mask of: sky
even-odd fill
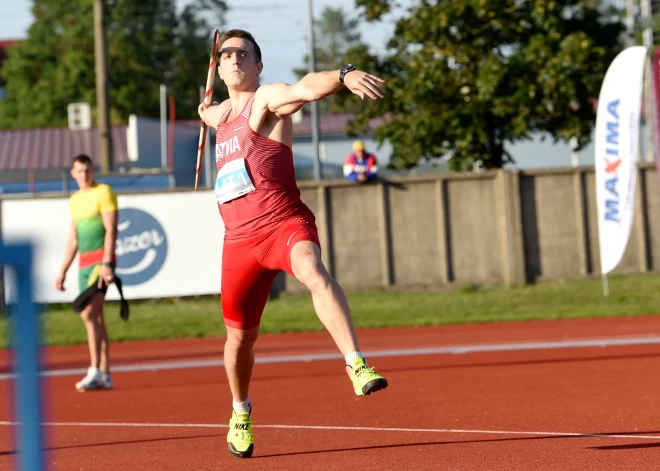
[[[303,65],[303,59],[307,51],[307,29],[308,17],[307,0],[253,0],[249,2],[242,0],[227,0],[230,10],[227,19],[227,28],[239,28],[248,30],[254,35],[262,50],[264,64],[263,83],[284,82],[291,83],[297,79],[292,70]],[[0,1],[0,39],[18,39],[26,37],[28,28],[33,20],[30,10],[32,2],[27,0]],[[361,23],[362,40],[370,45],[372,54],[385,52],[385,45],[392,33],[394,16],[390,16],[389,21],[381,23]],[[356,16],[354,0],[313,0],[313,14],[318,18],[324,7],[342,8],[349,18]],[[176,0],[180,8],[191,0]],[[413,0],[401,0],[402,4],[411,4]],[[212,39],[209,37],[209,50]],[[199,80],[205,80],[205,76]]]

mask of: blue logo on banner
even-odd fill
[[[146,282],[155,276],[161,269],[167,256],[167,236],[160,223],[147,212],[133,208],[120,208],[118,215],[118,234],[116,248],[117,262],[116,273],[125,285],[138,285]]]
[[[607,141],[604,158],[606,179],[604,183],[607,193],[605,204],[605,220],[620,223],[620,210],[619,205],[621,197],[617,188],[619,181],[619,167],[622,162],[620,154],[620,149],[619,136],[620,138],[619,125],[620,119],[617,108],[621,101],[618,99],[608,104],[607,131],[606,141]]]

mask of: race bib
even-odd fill
[[[245,167],[245,158],[240,158],[225,164],[218,173],[215,185],[214,190],[218,203],[222,204],[255,190],[255,188],[249,176]]]

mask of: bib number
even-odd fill
[[[218,203],[221,204],[244,195],[255,190],[254,185],[249,176],[245,167],[245,158],[240,158],[227,163],[223,166],[218,173],[215,185],[214,190]]]

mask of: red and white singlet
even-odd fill
[[[225,227],[225,241],[245,239],[257,233],[267,232],[276,229],[284,220],[300,214],[311,215],[309,208],[302,202],[296,182],[292,151],[288,146],[261,135],[250,128],[249,123],[250,114],[255,94],[248,101],[240,115],[231,122],[226,122],[230,109],[223,115],[216,129],[216,164],[218,171],[215,190],[219,208]]]

